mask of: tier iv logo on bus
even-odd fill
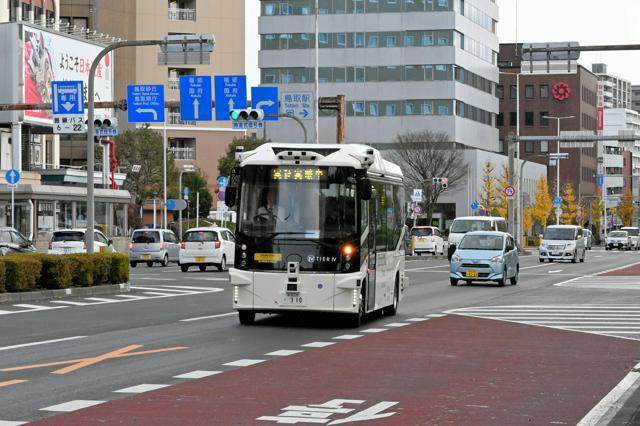
[[[337,262],[337,257],[322,256],[308,255],[306,260],[310,263],[323,262]]]
[[[282,408],[283,412],[277,416],[262,416],[255,420],[268,421],[283,424],[312,423],[334,425],[375,420],[389,417],[395,415],[397,412],[388,412],[384,413],[384,411],[399,403],[397,402],[383,401],[361,411],[350,414],[356,410],[353,408],[346,408],[345,405],[360,405],[367,402],[364,400],[357,400],[335,399],[322,404],[310,404],[301,406],[293,405]],[[351,414],[347,417],[337,418],[333,421],[330,417]]]

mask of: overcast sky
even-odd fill
[[[500,8],[499,29],[500,43],[516,42],[516,22],[517,22],[517,42],[548,42],[577,41],[582,45],[621,44],[640,44],[640,0],[496,0]],[[608,72],[630,80],[634,84],[640,84],[640,51],[584,53],[581,56],[580,63],[590,69],[593,62],[603,62],[608,64]],[[257,35],[257,18],[259,14],[259,0],[245,0],[247,15],[246,29],[247,33],[246,70],[250,84],[256,86],[259,82],[259,71],[257,67],[257,53],[259,49],[259,39]]]

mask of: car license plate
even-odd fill
[[[203,263],[205,262],[205,258],[203,257],[196,257],[195,260],[196,263]]]
[[[141,257],[143,259],[150,259],[151,255],[150,257],[150,254],[142,254]]]
[[[282,304],[285,305],[294,305],[301,306],[305,305],[305,300],[304,298],[301,294],[297,293],[286,293],[283,299]]]
[[[467,270],[465,276],[471,278],[477,278],[479,275],[478,271],[474,270]]]

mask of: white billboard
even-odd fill
[[[24,82],[23,103],[48,103],[52,101],[51,81],[84,81],[85,102],[88,98],[88,77],[92,62],[103,48],[101,46],[27,26],[23,26],[24,54]],[[103,59],[96,70],[95,79],[95,101],[113,101],[113,56],[110,52]],[[24,120],[31,123],[51,125],[52,121],[51,111],[45,110],[25,111]]]

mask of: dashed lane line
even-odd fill
[[[75,400],[68,402],[47,407],[40,409],[40,411],[66,412],[70,412],[104,403],[107,401],[85,400]]]
[[[82,339],[88,336],[73,336],[71,337],[63,338],[43,341],[27,343],[3,347],[0,347],[0,351],[9,350],[27,347],[43,345],[48,344],[68,341]]]
[[[129,387],[114,391],[114,393],[129,393],[136,394],[143,393],[155,390],[164,388],[170,386],[165,384],[142,384],[138,385]]]

